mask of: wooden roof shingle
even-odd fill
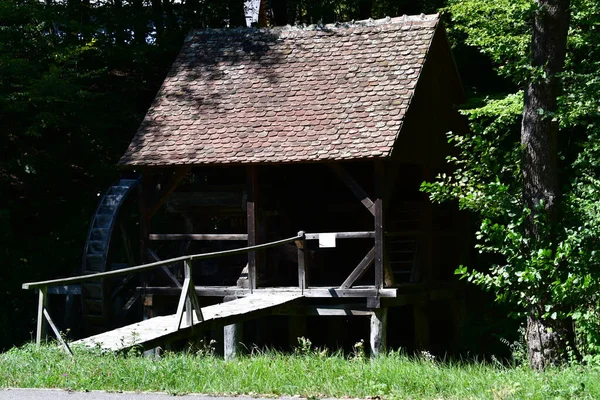
[[[439,21],[439,15],[424,15],[416,17],[402,17],[305,28],[289,27],[266,29],[200,30],[190,34],[129,147],[119,162],[125,166],[152,166],[329,161],[368,158],[383,158],[389,156],[400,130]]]

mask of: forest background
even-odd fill
[[[86,231],[100,193],[120,175],[116,163],[125,150],[190,29],[245,25],[244,0],[113,0],[101,1],[79,0],[0,0],[0,350],[29,341],[34,326],[35,296],[19,288],[23,282],[75,274],[79,268]],[[518,156],[522,90],[532,74],[527,58],[534,1],[364,0],[274,0],[267,3],[267,17],[271,25],[325,23],[442,11],[453,45],[453,52],[468,96],[467,117],[471,119],[473,135],[451,137],[465,152],[456,160],[467,172],[452,178],[467,179],[470,185],[454,186],[454,182],[443,179],[427,188],[437,200],[458,200],[462,207],[472,211],[479,224],[477,230],[482,252],[497,256],[477,259],[478,270],[492,274],[470,274],[470,279],[492,289],[502,284],[510,290],[513,282],[537,284],[536,269],[529,264],[510,272],[515,279],[502,281],[505,263],[496,261],[510,259],[505,250],[512,245],[495,246],[498,233],[510,227],[516,242],[524,236],[515,221],[520,218]],[[593,0],[572,1],[572,21],[566,70],[561,79],[570,84],[570,93],[561,97],[562,111],[560,144],[561,181],[568,200],[586,206],[568,215],[573,230],[585,223],[586,235],[575,235],[581,242],[571,244],[586,253],[581,258],[570,258],[579,269],[563,268],[566,274],[557,290],[569,290],[564,281],[571,285],[574,297],[587,296],[577,309],[570,306],[557,315],[551,306],[551,317],[582,317],[583,327],[597,323],[597,274],[591,273],[598,261],[595,251],[599,214],[596,210],[597,163],[600,147],[597,143],[600,43],[598,6]],[[483,312],[473,329],[497,329],[497,337],[514,335],[515,324],[491,322]],[[475,190],[461,192],[457,187],[479,188],[490,187],[484,198],[497,214],[482,215],[481,198],[474,199]],[[580,333],[587,338],[584,345],[588,352],[597,351],[598,333],[591,328]],[[519,301],[496,291],[500,298],[513,301],[512,312],[523,319]],[[499,170],[489,170],[486,163],[507,166]],[[579,283],[568,277],[572,273],[579,277]],[[571,297],[564,295],[565,305]]]

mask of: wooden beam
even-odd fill
[[[362,232],[358,231],[356,232],[343,232],[321,233],[306,233],[306,240],[318,240],[320,235],[329,235],[335,233],[337,239],[354,239],[375,238],[375,231],[364,231]]]
[[[375,202],[375,214],[374,212],[375,220],[375,286],[380,289],[384,287],[384,275],[383,271],[384,267],[384,242],[383,209],[383,195],[384,173],[384,165],[382,160],[376,160],[374,164]]]
[[[370,347],[370,353],[373,358],[385,354],[387,342],[387,308],[380,308],[373,311],[370,321],[370,339],[369,343]]]
[[[344,289],[351,288],[355,281],[362,277],[367,270],[374,261],[375,251],[375,247],[373,247],[361,261],[348,277],[342,284],[340,288]]]
[[[298,251],[298,285],[302,292],[307,288],[307,259],[308,261],[306,243],[305,233],[302,231],[298,232],[298,236],[301,236],[301,239],[295,241]]]
[[[152,202],[154,204],[149,204],[149,217],[151,217],[158,211],[181,182],[192,168],[191,166],[185,166],[183,167],[178,167],[170,178],[161,189],[157,196],[157,199]]]
[[[40,346],[44,335],[45,326],[44,315],[46,304],[47,289],[48,288],[44,287],[39,289],[38,298],[38,308],[37,321],[36,338],[36,342],[37,346]]]
[[[138,190],[140,218],[140,257],[141,263],[145,263],[147,259],[148,234],[149,234],[151,218],[149,211],[150,197],[155,186],[155,177],[151,175],[149,170],[146,168],[142,170],[142,180]]]
[[[73,356],[73,354],[69,346],[65,341],[54,323],[46,309],[44,309],[43,312],[46,319],[49,325],[54,333],[57,340],[61,345],[65,351],[66,352],[70,355]]]
[[[355,287],[347,289],[328,287],[312,287],[305,289],[303,293],[297,286],[291,287],[257,288],[253,290],[253,293],[261,294],[287,294],[294,293],[301,294],[305,297],[318,298],[372,298],[378,296],[382,298],[396,298],[399,291],[395,288],[390,288],[378,289],[373,286],[363,287]],[[196,286],[195,290],[198,296],[209,297],[218,297],[233,296],[242,297],[249,296],[251,293],[249,289],[232,286],[228,287],[222,286]],[[146,293],[176,296],[180,294],[180,290],[175,288],[163,287],[145,287]],[[142,290],[142,288],[137,289]]]
[[[369,198],[367,194],[351,175],[338,163],[328,163],[327,165],[334,171],[352,192],[371,214],[375,215],[374,206],[374,202]]]
[[[256,246],[257,242],[257,228],[256,224],[257,220],[257,203],[256,205],[258,185],[257,167],[253,165],[247,166],[247,201],[246,205],[247,217],[248,247]],[[256,288],[256,252],[251,250],[248,254],[248,278],[249,288],[251,292]]]
[[[244,241],[248,240],[248,234],[149,234],[149,239],[154,241],[169,240],[184,240],[191,241],[189,240],[205,241]]]
[[[231,360],[237,357],[242,349],[243,333],[243,322],[236,323],[223,326],[223,354],[225,360]],[[234,296],[225,296],[223,300],[225,302],[232,301],[238,298]]]
[[[358,316],[370,316],[373,312],[373,311],[361,306],[350,304],[343,304],[341,305],[329,305],[307,306],[296,307],[292,309],[282,309],[276,313],[279,315],[290,315],[290,318],[306,316],[330,316],[334,317],[339,316],[339,317]],[[290,338],[295,340],[299,335]]]
[[[168,266],[163,266],[158,269],[175,285],[175,287],[181,288],[182,286],[180,282],[178,280],[171,272],[168,268]],[[148,254],[151,260],[156,261],[161,261],[160,257],[151,249],[148,249]]]

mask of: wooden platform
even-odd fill
[[[192,326],[183,326],[177,331],[176,326],[176,314],[157,317],[73,342],[72,345],[82,345],[90,347],[99,347],[106,350],[117,351],[124,350],[137,345],[147,349],[172,340],[188,337],[199,329],[209,329],[217,325],[225,325],[257,317],[261,315],[277,311],[302,297],[300,293],[280,294],[254,294],[240,299],[202,308],[204,321],[200,322],[194,317]]]

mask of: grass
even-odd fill
[[[145,357],[136,353],[116,355],[77,348],[75,357],[71,358],[52,345],[37,348],[32,344],[0,354],[0,387],[59,388],[74,390],[141,391],[160,391],[174,394],[193,393],[215,394],[284,395],[299,395],[310,398],[331,397],[379,397],[389,399],[600,399],[600,366],[587,366],[575,365],[559,369],[551,369],[539,374],[525,367],[507,367],[497,364],[474,362],[439,362],[429,357],[416,358],[396,353],[370,360],[361,353],[349,358],[338,353],[330,354],[304,348],[292,355],[269,351],[254,351],[252,355],[229,361],[208,355],[204,352],[168,353],[159,358]]]

